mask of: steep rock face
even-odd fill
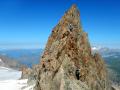
[[[52,33],[49,38],[44,52],[42,57],[41,60],[39,67],[36,83],[35,90],[109,90],[109,85],[107,77],[107,73],[104,62],[99,54],[92,55],[91,51],[91,47],[88,40],[87,35],[88,34],[84,32],[81,27],[80,20],[79,18],[80,14],[76,6],[74,4],[65,14],[60,21],[57,26],[53,29]]]

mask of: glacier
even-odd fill
[[[15,70],[8,68],[4,67],[0,67],[0,90],[30,90],[30,87],[27,86],[27,79],[20,79],[21,75],[22,72],[20,71]]]

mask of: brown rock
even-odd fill
[[[94,57],[91,53],[91,47],[88,40],[87,35],[88,34],[84,32],[81,27],[80,20],[79,18],[80,14],[76,6],[77,5],[73,5],[65,14],[62,18],[58,24],[52,31],[52,33],[49,38],[43,55],[38,69],[35,90],[109,90],[109,82],[107,78],[107,73],[104,62],[101,57],[97,54],[94,55]]]
[[[22,66],[21,69],[22,72],[21,79],[28,79],[28,78],[30,75],[32,71],[32,69],[25,67],[27,66]]]

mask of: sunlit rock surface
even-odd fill
[[[106,68],[104,62],[99,54],[94,54],[94,56],[91,52],[91,47],[89,42],[87,33],[82,30],[80,19],[79,20],[80,15],[79,11],[76,6],[77,5],[73,5],[65,14],[60,21],[55,27],[52,31],[52,32],[49,38],[44,52],[42,57],[40,61],[41,61],[37,71],[37,75],[36,84],[34,89],[37,90],[110,90],[110,89]]]

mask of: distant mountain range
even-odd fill
[[[120,67],[119,69],[120,65],[120,49],[114,49],[103,47],[105,48],[101,47],[92,47],[93,53],[98,52],[99,52],[105,61],[108,68],[109,75],[111,80],[115,83],[120,85]]]
[[[0,52],[0,60],[3,60],[3,63],[6,65],[4,66],[9,66],[13,67],[12,66],[8,64],[11,63],[13,64],[14,61],[15,63],[18,64],[18,66],[23,65],[25,65],[29,67],[32,67],[33,64],[38,64],[38,63],[40,59],[40,57],[42,53],[43,49],[23,49],[11,50],[1,49]],[[3,65],[2,63],[1,65]],[[16,68],[17,66],[16,64]]]
[[[23,65],[21,64],[17,61],[14,59],[8,58],[10,57],[0,55],[0,67],[4,67],[11,68],[19,70],[19,68]]]

